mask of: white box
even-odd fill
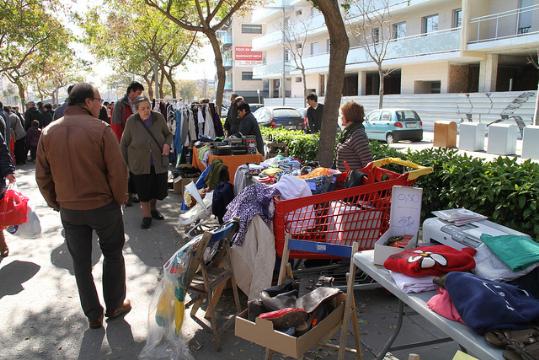
[[[385,245],[391,236],[413,235],[406,248],[413,248],[417,246],[417,236],[420,224],[420,220],[422,197],[422,188],[401,186],[394,186],[392,192],[390,216],[390,227],[380,238],[375,244],[374,249],[374,264],[378,265],[382,265],[389,256],[400,252],[404,249]]]
[[[484,146],[485,136],[487,129],[485,124],[473,123],[461,123],[459,127],[459,141],[458,148],[462,150],[473,151],[484,151]]]
[[[523,131],[522,152],[522,158],[532,159],[539,160],[539,126],[526,126]]]
[[[489,154],[504,155],[509,155],[516,154],[516,144],[519,133],[518,127],[514,124],[493,124],[489,126],[488,133],[488,140],[487,151]]]

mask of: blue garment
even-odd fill
[[[239,228],[233,240],[233,244],[239,246],[243,245],[249,224],[254,217],[258,214],[269,226],[274,214],[270,214],[269,206],[274,196],[278,195],[279,191],[273,187],[271,187],[261,184],[256,183],[243,189],[232,201],[227,207],[227,211],[224,217],[225,222],[238,217],[240,220]]]
[[[452,272],[446,275],[445,287],[449,293],[452,301],[465,323],[480,334],[493,330],[504,329],[521,329],[530,327],[533,322],[539,321],[539,300],[531,296],[528,292],[510,284],[482,279],[470,273],[460,272]]]
[[[180,164],[182,151],[183,151],[183,145],[181,140],[182,116],[182,112],[176,109],[175,114],[175,119],[176,125],[174,137],[174,150],[176,154],[177,158],[177,166],[181,165]]]

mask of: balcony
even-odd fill
[[[252,23],[267,23],[269,19],[279,14],[282,15],[282,9],[283,7],[287,8],[293,5],[299,1],[293,0],[268,0],[263,3],[265,4],[260,6],[255,10],[253,11],[251,19]]]
[[[507,39],[525,36],[539,33],[539,21],[536,20],[539,16],[539,4],[529,6],[498,13],[478,17],[470,20],[470,27],[468,35],[468,43],[471,44],[489,41]]]
[[[460,40],[460,27],[455,29],[445,30],[391,40],[388,46],[385,60],[397,59],[409,57],[438,54],[455,51],[459,50]],[[350,48],[347,59],[347,65],[367,63],[371,63],[372,60],[365,49],[361,46]],[[306,69],[316,69],[327,68],[329,65],[329,54],[326,53],[304,58],[303,61]]]
[[[231,45],[232,43],[232,34],[228,31],[218,31],[217,34],[220,41],[223,47],[224,46]]]
[[[226,69],[233,67],[233,60],[231,56],[224,56],[223,59],[223,65],[225,68]]]
[[[283,65],[280,61],[276,63],[260,65],[253,66],[253,78],[258,79],[276,77],[278,78],[282,76],[283,69]],[[290,71],[294,70],[295,66],[290,63],[285,63],[285,73],[289,73]]]
[[[224,87],[224,90],[231,91],[233,90],[233,85],[232,80],[226,79]]]

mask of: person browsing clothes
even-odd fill
[[[352,101],[341,106],[341,119],[344,129],[336,147],[336,161],[337,169],[341,171],[348,170],[346,164],[353,170],[362,168],[373,160],[369,145],[369,141],[366,134],[363,124],[364,116],[364,108],[360,105]]]
[[[264,155],[264,144],[263,140],[257,120],[251,112],[249,104],[244,102],[238,104],[237,109],[238,118],[240,119],[238,130],[244,136],[256,136],[257,150],[260,154]]]

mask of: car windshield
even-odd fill
[[[419,120],[416,113],[413,111],[409,110],[405,110],[403,111],[397,111],[397,117],[399,121],[417,121]]]
[[[301,117],[301,115],[298,110],[293,109],[279,108],[273,110],[273,116],[277,118],[282,117]]]

